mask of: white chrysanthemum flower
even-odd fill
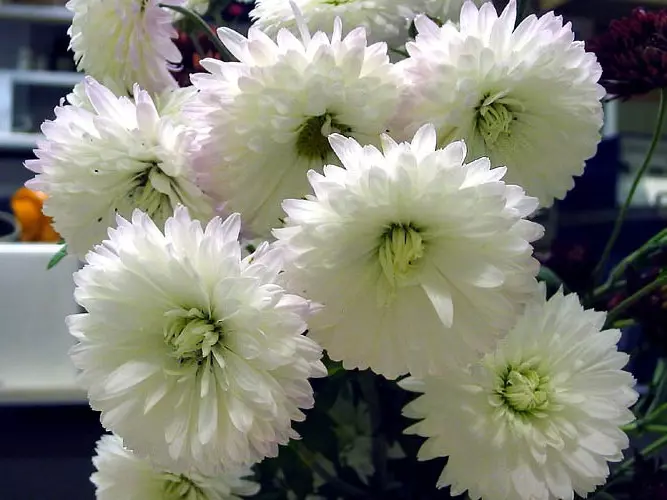
[[[102,412],[102,425],[122,437],[126,446],[141,456],[147,456],[173,472],[187,471],[192,467],[203,473],[248,464],[278,453],[278,446],[297,436],[290,423],[305,418],[300,409],[313,406],[313,393],[307,378],[326,375],[319,345],[302,334],[307,328],[304,318],[310,313],[310,303],[274,284],[282,265],[281,252],[263,245],[252,255],[242,260],[239,242],[240,218],[236,213],[223,222],[216,216],[203,230],[200,222],[191,220],[185,207],[177,207],[174,217],[167,220],[164,235],[145,213],[134,211],[131,223],[119,216],[117,229],[109,230],[109,238],[86,256],[87,265],[75,275],[75,299],[89,312],[68,317],[69,330],[79,341],[71,353],[93,408]]]
[[[187,92],[174,91],[163,97],[161,106],[167,113],[161,116],[149,94],[135,86],[133,99],[117,97],[108,89],[87,76],[84,87],[87,103],[82,99],[74,99],[81,106],[63,105],[55,109],[56,119],[42,124],[45,140],[38,142],[37,159],[25,161],[26,167],[39,174],[26,184],[49,195],[44,207],[44,213],[54,218],[54,225],[66,241],[70,251],[82,257],[92,246],[105,238],[108,227],[114,224],[116,213],[128,217],[134,208],[142,208],[160,225],[172,214],[175,206],[183,203],[191,210],[194,217],[206,221],[213,215],[213,203],[195,186],[189,155],[197,131],[181,123],[183,119],[175,111],[180,100],[186,100]]]
[[[490,1],[479,9],[468,0],[462,8],[459,27],[451,23],[439,27],[425,16],[418,16],[414,22],[419,33],[415,41],[405,45],[411,57],[397,64],[403,72],[408,87],[394,126],[397,132],[404,128],[406,138],[425,122],[433,122],[436,126],[440,145],[464,138],[473,157],[488,156],[494,165],[507,165],[507,180],[522,186],[545,206],[552,205],[554,198],[562,199],[573,184],[573,176],[582,175],[585,160],[594,155],[600,138],[604,89],[597,83],[602,71],[594,54],[585,52],[583,42],[575,42],[571,26],[550,12],[539,18],[528,16],[515,30],[516,2],[512,0],[499,18]]]
[[[407,35],[408,20],[421,11],[419,7],[427,1],[399,2],[395,0],[360,0],[338,1],[308,0],[257,0],[250,16],[256,26],[270,36],[276,35],[280,29],[287,29],[298,35],[300,28],[292,3],[302,15],[310,30],[330,33],[335,19],[340,17],[347,28],[365,27],[369,41],[376,42],[384,41],[391,45],[404,43]]]
[[[471,499],[498,500],[535,500],[572,499],[575,493],[583,497],[604,482],[609,472],[607,463],[622,460],[622,452],[628,445],[628,439],[620,427],[635,419],[629,408],[637,400],[632,374],[621,370],[629,358],[616,350],[621,333],[617,330],[601,331],[606,313],[583,309],[576,295],[564,296],[561,290],[546,302],[543,287],[495,352],[488,353],[479,363],[460,371],[422,380],[408,378],[398,383],[407,390],[425,393],[405,407],[404,414],[410,418],[423,419],[405,431],[428,438],[418,454],[420,460],[449,456],[448,462],[438,482],[440,488],[451,484],[451,494],[457,495],[467,491]]]
[[[345,368],[368,368],[391,379],[407,372],[415,374],[438,372],[448,363],[469,361],[477,352],[486,352],[495,345],[496,335],[512,326],[523,302],[535,291],[538,266],[529,243],[541,236],[542,227],[525,219],[537,206],[537,199],[526,197],[520,187],[503,184],[504,168],[490,169],[489,161],[484,158],[465,164],[466,148],[460,141],[437,151],[435,129],[429,124],[419,130],[411,143],[396,144],[389,136],[383,136],[383,152],[339,135],[330,136],[331,145],[345,167],[325,166],[324,175],[311,171],[308,176],[315,194],[302,200],[287,200],[282,204],[287,215],[286,227],[273,232],[289,253],[285,276],[290,288],[325,306],[310,323],[309,335],[321,343],[333,359],[342,360]]]
[[[118,95],[130,94],[135,83],[152,94],[177,85],[169,71],[170,65],[179,63],[183,57],[172,39],[178,36],[172,24],[172,11],[161,7],[158,3],[180,5],[184,0],[68,0],[66,6],[73,14],[73,20],[68,32],[71,38],[71,46],[78,69],[108,85],[112,91]]]
[[[97,442],[96,455],[92,460],[97,471],[92,474],[91,480],[96,487],[96,500],[239,500],[243,497],[255,495],[260,489],[259,484],[243,478],[253,474],[247,467],[232,471],[222,471],[211,477],[194,472],[186,474],[174,474],[156,467],[149,460],[139,457],[123,446],[122,439],[115,435],[105,435]]]
[[[342,25],[337,19],[332,39],[320,31],[311,37],[305,28],[301,40],[283,29],[275,43],[257,28],[251,28],[247,39],[230,29],[222,28],[217,32],[227,47],[241,63],[227,63],[212,59],[203,59],[202,64],[211,74],[192,75],[193,84],[200,90],[198,107],[192,110],[193,120],[210,130],[195,159],[195,167],[201,175],[200,184],[217,199],[226,203],[230,211],[241,212],[250,229],[260,235],[266,235],[271,228],[280,224],[280,204],[284,198],[302,196],[308,192],[306,173],[310,168],[320,170],[333,156],[326,138],[329,133],[338,132],[354,137],[365,143],[377,141],[397,107],[399,98],[399,78],[387,56],[385,43],[367,46],[363,28],[356,29],[341,39]]]

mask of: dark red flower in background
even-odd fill
[[[624,489],[624,493],[629,494],[632,500],[667,500],[667,472],[664,468],[663,460],[659,458],[655,460],[643,458],[639,453],[635,453],[634,478]]]
[[[179,31],[179,35],[175,42],[183,57],[181,65],[177,69],[172,71],[172,75],[174,76],[181,87],[186,87],[191,85],[190,78],[191,74],[205,71],[199,62],[204,58],[210,58],[221,59],[220,55],[215,49],[213,44],[205,33],[198,35],[196,39],[196,44],[186,32]],[[216,27],[212,26],[215,32]]]
[[[616,97],[628,98],[632,96],[646,93],[656,89],[667,87],[667,10],[649,11],[640,8],[634,10],[630,16],[611,22],[607,32],[587,42],[587,50],[595,52],[603,69],[601,84],[607,89],[608,93]]]

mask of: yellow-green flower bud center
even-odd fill
[[[549,395],[548,378],[540,375],[534,368],[521,366],[514,368],[509,366],[507,370],[500,378],[499,386],[496,391],[507,408],[516,413],[529,414],[538,411],[545,410],[549,404]]]
[[[174,187],[172,179],[162,171],[157,161],[145,162],[147,166],[146,170],[137,173],[132,180],[132,186],[127,195],[129,205],[139,208],[146,213],[154,220],[159,222],[164,220],[173,214],[173,207],[171,203],[170,193],[177,191]]]
[[[493,146],[501,139],[509,137],[511,133],[511,126],[515,118],[510,108],[505,104],[498,101],[488,102],[484,101],[478,109],[477,124],[477,129],[487,146]]]
[[[323,115],[308,118],[301,126],[298,131],[296,142],[296,151],[299,156],[311,160],[326,161],[332,152],[331,146],[328,141],[328,136],[332,133],[338,133],[349,134],[353,129],[336,121],[334,116],[328,113]]]
[[[163,331],[165,341],[172,350],[172,355],[182,363],[187,362],[194,362],[199,364],[210,355],[213,348],[221,341],[222,333],[219,324],[213,322],[199,310],[194,308],[189,310],[177,309],[170,311],[165,314],[167,321]]]
[[[165,474],[163,488],[163,493],[162,498],[165,500],[207,500],[208,496],[192,480],[185,476],[172,474]]]
[[[425,248],[423,239],[420,233],[414,226],[410,225],[394,224],[385,232],[381,238],[378,253],[380,264],[383,272],[390,284],[393,286],[401,285],[407,280],[417,266],[420,260],[424,255]]]

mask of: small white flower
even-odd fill
[[[287,200],[282,204],[287,215],[286,227],[273,232],[289,255],[285,276],[290,288],[325,306],[310,322],[310,336],[321,343],[333,359],[342,360],[345,368],[368,368],[391,379],[409,371],[414,374],[437,372],[451,362],[466,362],[478,352],[484,352],[494,346],[497,334],[511,327],[523,302],[535,290],[538,265],[531,255],[531,242],[541,236],[542,227],[523,219],[537,207],[537,199],[526,197],[520,187],[506,185],[501,181],[505,168],[491,169],[488,159],[479,159],[465,165],[466,147],[461,141],[436,151],[436,134],[431,124],[420,128],[411,143],[396,144],[389,136],[383,136],[383,152],[336,134],[329,137],[332,146],[345,168],[326,166],[323,175],[311,170],[308,175],[314,194],[303,200]]]
[[[82,257],[95,244],[103,240],[109,227],[114,224],[116,213],[128,217],[135,207],[147,211],[160,226],[171,215],[176,204],[185,204],[195,217],[207,221],[213,214],[213,204],[194,184],[189,155],[196,132],[184,124],[178,109],[194,91],[168,90],[158,101],[164,113],[160,114],[148,93],[135,86],[133,99],[117,97],[108,89],[88,76],[82,88],[70,95],[78,105],[62,105],[55,110],[56,118],[43,124],[44,141],[38,142],[37,159],[25,161],[25,166],[39,175],[27,183],[30,187],[45,192],[49,197],[44,206],[44,213],[54,218],[54,225],[66,241],[70,251]]]
[[[395,0],[356,0],[334,1],[310,0],[257,0],[254,8],[249,15],[254,21],[254,25],[269,35],[274,37],[282,27],[295,33],[299,33],[298,21],[292,3],[302,15],[310,30],[330,33],[335,19],[340,17],[347,28],[365,27],[369,41],[375,42],[384,41],[391,44],[400,45],[406,41],[408,20],[418,13],[424,11],[418,8],[425,0],[402,2]]]
[[[604,89],[597,83],[602,71],[594,54],[585,52],[583,42],[576,42],[570,25],[550,12],[539,18],[528,16],[515,30],[516,2],[512,0],[499,18],[490,1],[478,9],[473,2],[467,1],[462,8],[459,26],[449,22],[440,28],[425,16],[418,16],[415,21],[418,34],[416,41],[405,45],[410,57],[397,65],[403,72],[408,86],[394,125],[397,132],[404,128],[406,138],[425,122],[433,122],[438,130],[439,144],[445,144],[460,139],[465,139],[472,157],[489,156],[493,165],[507,165],[507,180],[522,186],[545,206],[551,205],[555,198],[562,199],[574,183],[573,176],[582,175],[585,160],[594,155],[600,138]]]
[[[178,474],[193,468],[203,473],[248,464],[278,453],[278,446],[296,436],[290,421],[305,418],[300,409],[313,406],[313,393],[307,378],[326,375],[319,345],[301,334],[307,329],[304,319],[310,312],[310,302],[285,292],[274,282],[281,268],[281,252],[261,246],[256,253],[242,260],[238,239],[241,218],[236,213],[223,222],[217,216],[203,230],[200,222],[191,220],[185,207],[177,207],[174,217],[166,221],[164,235],[145,213],[135,210],[130,223],[119,216],[117,229],[111,229],[107,240],[86,255],[87,265],[75,275],[75,299],[89,312],[68,317],[69,330],[79,341],[71,353],[93,408],[102,412],[102,425],[122,437],[127,447]]]
[[[616,345],[621,335],[619,330],[601,330],[606,313],[583,309],[576,295],[564,296],[561,290],[546,302],[543,287],[499,347],[472,367],[421,380],[409,378],[399,382],[404,389],[425,393],[405,407],[404,413],[408,418],[423,419],[405,431],[428,438],[418,454],[420,460],[449,456],[448,462],[438,482],[438,487],[451,486],[452,496],[467,491],[472,500],[539,500],[572,499],[575,493],[582,497],[603,483],[609,472],[608,463],[622,460],[622,450],[628,446],[628,438],[619,427],[633,421],[633,413],[628,409],[637,399],[632,375],[622,370],[629,357],[618,351]]]
[[[263,236],[280,223],[280,204],[284,198],[304,196],[309,189],[305,173],[310,169],[320,169],[334,157],[326,138],[331,132],[339,132],[356,138],[365,143],[377,141],[397,107],[399,96],[399,79],[387,57],[385,43],[367,46],[364,28],[355,29],[343,39],[341,22],[337,20],[331,40],[321,31],[311,37],[305,28],[300,40],[286,30],[280,31],[276,43],[256,28],[250,28],[248,40],[229,28],[221,28],[218,33],[223,42],[240,62],[228,63],[206,58],[201,63],[211,74],[193,74],[192,82],[200,91],[197,106],[192,106],[192,120],[209,130],[194,161],[203,187],[232,212],[240,212],[251,231]]]
[[[135,83],[151,93],[156,93],[170,87],[175,87],[176,83],[169,71],[170,64],[178,64],[183,57],[172,39],[178,35],[172,24],[172,11],[157,5],[161,3],[178,5],[184,0],[69,0],[65,6],[73,13],[73,20],[68,32],[71,38],[71,46],[78,69],[103,82],[117,95],[125,95],[131,92]]]
[[[123,446],[122,439],[115,435],[105,435],[98,441],[93,464],[97,470],[92,474],[91,479],[96,488],[96,500],[239,500],[243,497],[255,495],[259,490],[259,485],[243,478],[252,474],[251,469],[243,468],[237,470],[220,472],[213,476],[208,476],[193,472],[186,474],[174,474],[159,468],[146,459],[139,457]]]

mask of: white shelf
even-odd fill
[[[0,19],[18,20],[22,20],[30,22],[57,23],[62,23],[66,24],[71,22],[73,16],[71,12],[63,6],[11,4],[0,4]]]
[[[83,79],[83,73],[60,71],[28,70],[6,70],[0,70],[0,79],[5,77],[11,80],[15,85],[51,86],[56,87],[73,87]]]
[[[0,131],[0,150],[22,150],[29,151],[37,148],[37,141],[43,138],[43,135],[38,133],[31,133],[9,132]]]
[[[0,405],[7,404],[41,404],[88,404],[87,394],[85,390],[77,387],[75,383],[70,384],[52,385],[51,386],[43,385],[22,385],[6,388],[0,387]]]

